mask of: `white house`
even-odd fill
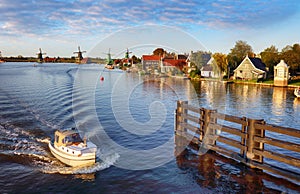
[[[234,79],[243,79],[247,80],[264,79],[266,78],[266,65],[262,62],[260,58],[246,56],[239,66],[234,70]]]

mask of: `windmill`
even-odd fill
[[[129,52],[128,47],[125,53],[124,64],[126,66],[130,66],[131,65],[130,62],[129,54],[133,52]]]
[[[43,61],[43,55],[46,55],[46,53],[43,53],[41,48],[39,48],[39,53],[35,54],[37,55],[37,61],[38,63],[42,63]]]
[[[111,57],[112,54],[110,52],[110,47],[108,53],[103,53],[107,55],[107,60],[106,58],[107,65],[113,65],[113,61]]]
[[[3,63],[5,61],[3,60],[2,59],[2,54],[0,50],[0,63]]]
[[[76,61],[76,63],[80,64],[83,58],[82,53],[86,53],[86,51],[82,51],[80,50],[80,46],[78,46],[78,51],[74,52],[73,53],[73,54],[77,54]]]

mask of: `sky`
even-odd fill
[[[300,43],[300,4],[298,0],[204,0],[169,0],[163,1],[145,0],[35,0],[0,0],[0,50],[3,56],[35,56],[40,47],[49,57],[67,57],[74,56],[73,52],[80,46],[82,50],[87,51],[84,55],[95,57],[106,57],[105,53],[110,52],[116,56],[121,55],[128,48],[134,55],[151,54],[153,48],[162,47],[175,52],[187,52],[201,50],[209,51],[213,53],[218,52],[228,54],[238,40],[246,41],[252,47],[254,52],[258,53],[273,45],[277,47],[279,51],[286,46]]]

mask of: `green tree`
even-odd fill
[[[198,69],[202,69],[200,68],[207,63],[210,58],[211,54],[211,53],[203,51],[199,51],[195,52],[191,52],[190,56],[190,60],[193,65],[195,65]]]
[[[291,75],[295,75],[299,70],[300,72],[300,46],[299,44],[295,44],[292,46],[287,46],[283,49],[282,50],[281,54],[279,55],[280,59],[283,59],[290,67],[290,71]]]
[[[274,66],[278,64],[280,60],[279,57],[279,53],[277,48],[273,45],[271,45],[271,46],[267,48],[263,51],[260,53],[262,61],[267,65],[265,66],[269,68],[270,75],[271,74],[273,74],[274,70]]]
[[[153,55],[161,56],[161,57],[167,52],[162,48],[157,48],[153,51]]]
[[[227,55],[228,63],[232,70],[236,68],[243,60],[249,53],[253,53],[252,47],[245,41],[240,40],[238,41],[237,41],[235,45],[231,50],[231,52]]]
[[[226,54],[218,53],[213,54],[212,56],[216,62],[216,64],[219,69],[221,74],[225,73],[223,72],[227,73],[227,68],[228,70],[227,66],[228,68],[227,58]]]

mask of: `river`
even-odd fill
[[[268,123],[288,127],[300,129],[300,101],[293,97],[293,89],[267,87],[252,85],[224,84],[219,82],[193,81],[175,78],[156,78],[115,70],[106,70],[103,65],[93,64],[84,65],[68,64],[40,64],[36,66],[31,63],[2,63],[0,69],[0,193],[142,193],[227,193],[272,192],[277,193],[286,192],[291,193],[299,191],[299,186],[290,182],[235,163],[226,159],[208,154],[202,157],[196,155],[191,151],[187,150],[175,156],[174,130],[174,112],[177,100],[187,100],[195,106],[216,109],[220,112],[232,115],[263,119]],[[60,163],[49,151],[47,144],[53,137],[54,131],[59,128],[69,128],[74,126],[98,146],[96,165],[83,168],[71,168]]]

